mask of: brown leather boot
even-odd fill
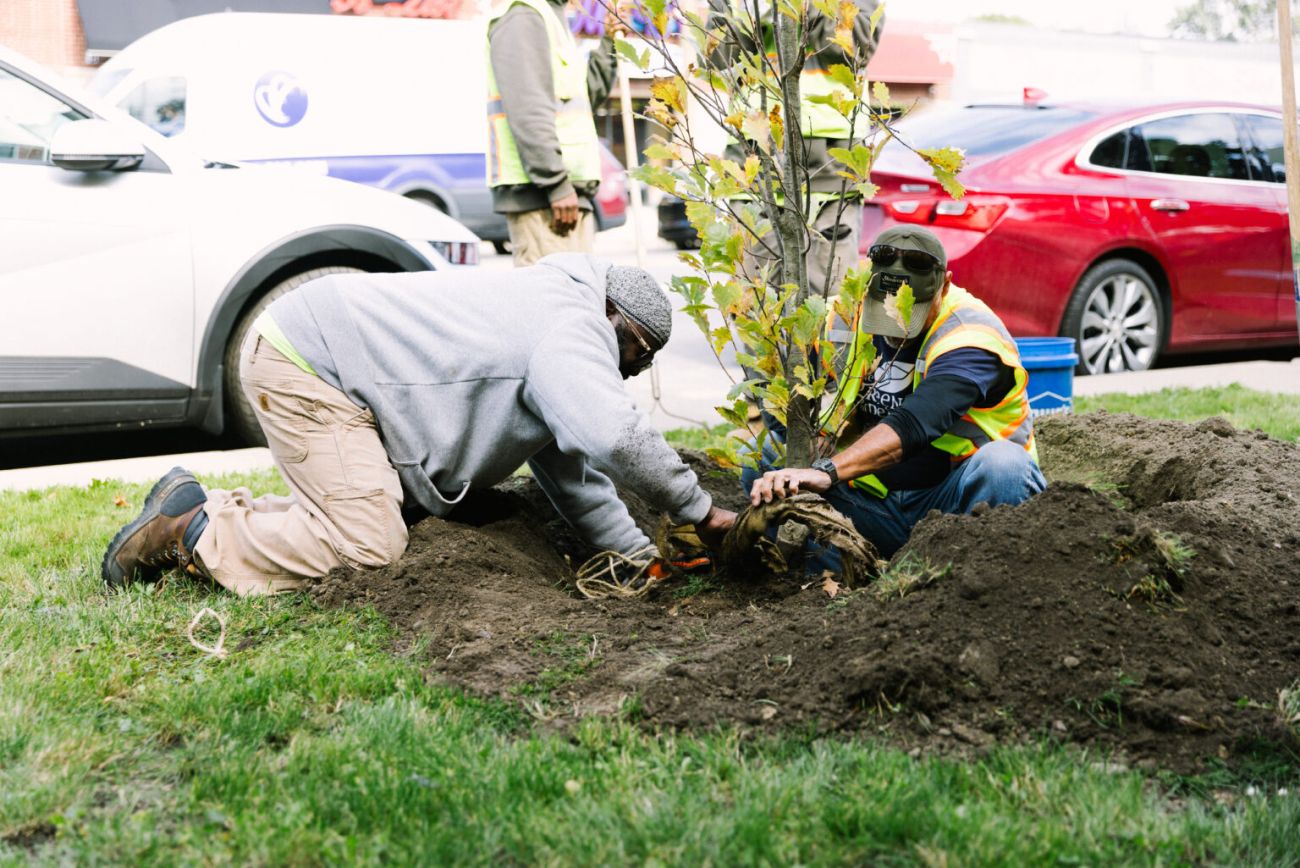
[[[189,534],[192,538],[187,540],[187,531],[201,530],[201,525],[206,525],[206,515],[201,512],[207,496],[194,476],[182,468],[176,467],[158,481],[150,492],[138,517],[119,531],[107,548],[102,562],[101,576],[110,589],[119,589],[138,577],[147,581],[156,578],[165,568],[179,567],[197,573],[191,548],[198,536],[197,532]]]

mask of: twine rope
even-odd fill
[[[657,553],[654,546],[648,546],[628,555],[609,550],[601,552],[584,562],[577,572],[576,586],[579,592],[589,599],[602,599],[612,597],[632,598],[644,596],[655,583],[654,577],[648,575],[647,571]],[[620,581],[619,567],[629,568],[633,571]]]
[[[218,613],[209,607],[205,607],[196,613],[188,625],[187,636],[190,643],[199,650],[212,657],[223,660],[227,655],[227,651],[224,646],[226,635],[226,624],[224,618]],[[220,632],[214,644],[208,645],[195,638],[195,630],[205,617],[211,617],[217,621]]]

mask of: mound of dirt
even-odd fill
[[[1279,742],[1289,737],[1276,712],[1277,694],[1300,679],[1300,448],[1214,419],[1193,426],[1120,414],[1044,418],[1038,426],[1042,462],[1052,485],[1029,503],[961,516],[930,514],[875,586],[835,594],[801,577],[727,576],[672,580],[644,599],[587,601],[574,594],[573,568],[589,554],[528,479],[479,495],[450,521],[428,519],[413,527],[408,554],[394,567],[361,573],[336,571],[312,592],[325,605],[373,605],[412,639],[426,643],[433,676],[475,692],[518,702],[538,717],[563,723],[586,714],[622,712],[651,726],[696,727],[739,722],[749,728],[874,732],[908,748],[966,751],[1044,736],[1109,749],[1138,764],[1191,772],[1212,757],[1229,759],[1261,739]],[[743,505],[736,478],[693,454],[689,458],[722,505]],[[633,516],[649,530],[657,517],[632,498]]]

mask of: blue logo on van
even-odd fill
[[[308,108],[308,94],[292,74],[282,71],[270,71],[261,76],[254,88],[254,103],[258,112],[268,123],[280,127],[290,127],[301,121]]]

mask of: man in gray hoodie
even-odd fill
[[[256,324],[241,352],[241,384],[292,495],[253,497],[247,489],[205,491],[187,471],[177,467],[154,486],[140,516],[121,530],[106,551],[101,573],[111,588],[175,565],[207,576],[240,595],[292,590],[338,566],[377,567],[397,561],[408,543],[402,505],[415,503],[434,516],[444,516],[472,489],[497,484],[526,462],[555,507],[592,545],[630,555],[650,545],[616,494],[615,481],[679,523],[695,523],[706,543],[718,544],[736,515],[714,507],[695,476],[634,406],[621,381],[645,369],[671,333],[671,305],[649,273],[580,254],[556,254],[529,268],[506,273],[465,270],[400,274],[346,274],[321,278],[274,302]]]

